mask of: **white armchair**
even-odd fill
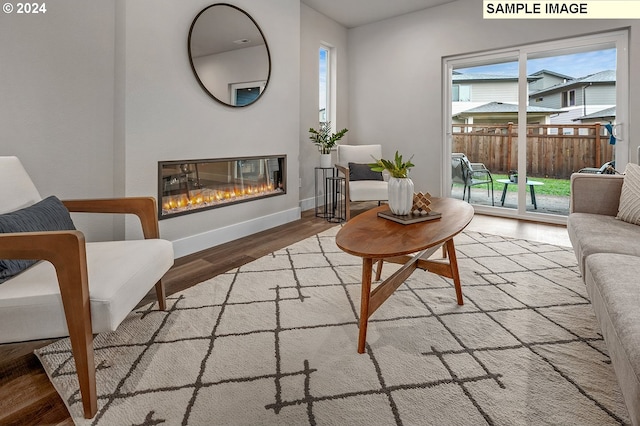
[[[336,167],[341,174],[345,176],[345,185],[344,192],[346,208],[346,220],[350,220],[350,201],[354,202],[367,201],[378,201],[378,203],[388,200],[388,184],[379,173],[371,172],[366,165],[374,162],[382,157],[382,146],[378,144],[376,145],[337,145],[337,162]]]
[[[25,259],[42,260],[0,283],[0,343],[6,343],[69,336],[78,376],[85,417],[92,418],[97,410],[97,402],[93,345],[93,334],[114,330],[155,285],[160,310],[165,310],[165,296],[161,278],[173,264],[173,250],[171,242],[159,239],[156,205],[154,198],[131,198],[63,201],[64,206],[72,212],[131,213],[137,215],[141,222],[145,240],[99,242],[86,242],[81,231],[67,230],[24,232],[7,231],[16,221],[15,217],[44,203],[40,195],[17,157],[0,157],[0,220],[5,220],[4,233],[0,233],[0,259]],[[2,266],[0,271],[5,276],[9,269]],[[45,218],[52,215],[45,209]],[[62,206],[64,214],[69,215]]]

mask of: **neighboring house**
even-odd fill
[[[616,70],[607,70],[587,76],[565,81],[561,83],[529,93],[529,104],[542,107],[560,109],[567,112],[561,116],[552,117],[551,124],[573,124],[582,117],[615,106],[616,102]]]
[[[518,77],[513,75],[462,73],[454,72],[452,76],[452,116],[454,124],[464,124],[481,123],[490,124],[512,122],[517,123],[518,81]],[[559,108],[528,107],[528,123],[549,124],[550,116],[562,112]],[[546,71],[549,76],[533,75],[528,77],[529,84],[537,84],[541,87],[541,82],[548,85],[557,83],[560,78],[571,78],[557,73]]]
[[[583,116],[579,117],[573,120],[574,122],[591,124],[594,123],[599,123],[603,124],[603,125],[599,133],[603,136],[609,136],[612,134],[603,126],[607,124],[612,124],[615,129],[616,123],[616,107],[611,107]]]
[[[327,120],[327,113],[326,108],[321,108],[319,111],[319,122],[326,122]]]
[[[529,92],[531,93],[550,88],[550,87],[562,84],[574,79],[576,78],[566,75],[562,74],[548,70],[544,69],[529,75],[530,81],[528,85]]]
[[[577,118],[573,121],[578,121],[582,123],[598,123],[596,122],[605,123],[610,123],[615,124],[616,114],[616,107],[611,107],[586,115]]]
[[[452,77],[452,114],[454,117],[459,113],[494,101],[518,103],[518,77],[493,74],[465,74],[454,71]]]
[[[491,102],[483,105],[460,112],[453,117],[454,123],[475,124],[487,124],[506,123],[511,122],[518,123],[518,105],[514,104],[499,102]],[[550,117],[565,112],[560,109],[556,109],[533,106],[527,106],[527,124],[550,124]]]
[[[615,106],[616,76],[615,70],[604,71],[584,77],[577,78],[544,69],[528,75],[529,101],[527,122],[531,124],[574,124],[581,122],[581,118]],[[517,76],[489,74],[466,74],[454,72],[452,79],[452,115],[454,124],[504,123],[508,121],[517,122],[517,101],[518,91]]]

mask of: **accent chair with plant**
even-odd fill
[[[350,202],[377,201],[379,205],[383,201],[387,201],[388,197],[388,183],[382,173],[372,171],[369,165],[371,158],[380,158],[382,155],[382,147],[379,143],[370,145],[337,145],[337,162],[335,166],[340,174],[345,180],[342,192],[345,198],[346,210],[346,220],[350,220]]]

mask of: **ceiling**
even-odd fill
[[[352,28],[370,23],[424,9],[452,2],[457,0],[301,0],[301,2],[348,28]]]

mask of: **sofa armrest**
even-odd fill
[[[573,173],[571,179],[570,213],[589,213],[613,216],[617,216],[622,184],[624,179],[624,175],[612,175],[580,173]]]
[[[123,198],[101,199],[62,200],[62,202],[70,212],[97,213],[135,214],[140,220],[145,240],[159,238],[159,230],[155,198],[151,197],[127,197]]]

